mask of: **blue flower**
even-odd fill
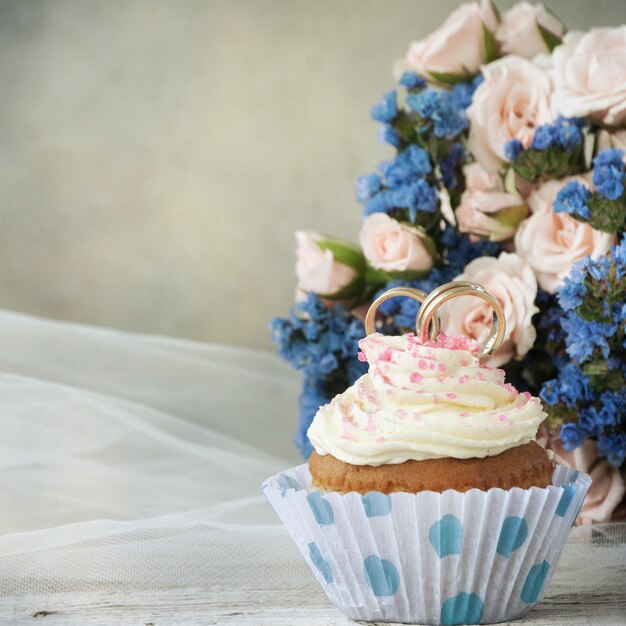
[[[557,127],[551,124],[548,124],[537,127],[530,147],[535,150],[544,151],[556,142],[557,136]]]
[[[421,88],[426,85],[426,81],[420,76],[414,72],[405,72],[402,76],[398,82],[404,86],[408,89],[412,89]]]
[[[569,451],[573,450],[581,446],[585,438],[585,434],[576,424],[570,423],[566,423],[562,425],[560,432],[560,437],[563,442],[564,448]]]
[[[562,319],[562,327],[566,333],[567,353],[573,358],[581,362],[586,361],[593,353],[595,348],[599,348],[602,355],[605,359],[609,356],[610,349],[606,339],[613,336],[617,329],[614,324],[583,320],[573,311]]]
[[[433,88],[428,88],[416,94],[411,94],[406,98],[406,102],[409,107],[420,115],[424,119],[429,119],[436,109],[438,97],[437,98],[437,93]]]
[[[454,189],[458,186],[459,182],[457,178],[457,171],[465,161],[466,153],[464,146],[459,143],[453,143],[448,154],[440,160],[439,165],[442,179],[445,186],[449,189]]]
[[[397,115],[397,99],[395,91],[391,91],[384,94],[379,102],[372,106],[371,111],[371,117],[376,121],[383,123],[389,123],[393,121]]]
[[[507,161],[511,162],[515,162],[520,153],[524,150],[522,143],[518,139],[514,139],[509,141],[505,144],[505,157]]]
[[[384,124],[384,125],[380,127],[377,136],[379,143],[386,143],[393,146],[397,148],[402,145],[402,141],[400,137],[396,132],[392,125],[388,124]]]
[[[564,311],[570,311],[581,305],[585,296],[587,295],[587,288],[585,283],[586,273],[583,269],[590,260],[590,256],[576,263],[572,268],[569,275],[565,279],[563,284],[557,291],[557,295],[559,303]]]
[[[560,189],[553,204],[553,210],[556,212],[565,212],[570,215],[578,215],[584,219],[588,219],[592,216],[590,210],[587,205],[592,195],[590,191],[586,186],[575,181],[570,181]]]
[[[557,125],[556,141],[564,149],[568,151],[572,150],[573,148],[582,144],[583,137],[579,127],[585,124],[584,120],[579,120],[572,118],[568,119],[562,119]]]
[[[355,188],[355,194],[358,201],[363,203],[370,199],[373,195],[379,191],[381,187],[382,180],[380,176],[376,174],[367,174],[360,176],[356,179]]]

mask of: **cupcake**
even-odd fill
[[[486,366],[484,347],[469,338],[437,335],[429,340],[418,324],[418,333],[391,337],[373,333],[361,341],[359,358],[368,362],[370,371],[317,412],[308,433],[315,450],[307,463],[266,480],[262,488],[332,602],[351,619],[426,624],[465,624],[494,623],[514,619],[526,613],[543,596],[590,484],[589,476],[554,464],[548,453],[533,440],[545,416],[539,400],[506,384],[503,371]],[[432,312],[432,301],[427,298],[421,308]]]

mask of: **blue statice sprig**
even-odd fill
[[[564,212],[581,221],[588,222],[594,229],[614,234],[624,230],[626,226],[626,195],[625,191],[626,177],[626,168],[624,164],[624,152],[616,149],[608,149],[599,153],[593,161],[593,169],[592,180],[595,187],[594,191],[590,190],[585,184],[575,181],[568,182],[558,193],[553,206],[555,212]]]
[[[413,143],[393,159],[379,164],[379,173],[367,174],[357,179],[355,190],[357,199],[364,205],[364,217],[381,211],[397,219],[428,227],[435,221],[439,203],[438,193],[433,176],[433,166],[427,152]]]
[[[558,179],[585,171],[583,128],[585,124],[583,120],[576,118],[567,118],[559,117],[554,123],[542,125],[536,128],[532,143],[525,149],[520,140],[514,139],[505,144],[505,158],[510,161],[515,172],[523,178],[530,181]]]
[[[561,363],[557,377],[544,383],[540,396],[547,406],[552,425],[561,423],[560,436],[568,450],[575,449],[588,437],[597,439],[600,454],[607,457],[609,462],[619,467],[626,457],[626,389],[624,382],[626,371],[626,238],[621,244],[613,247],[608,255],[594,260],[588,257],[577,263],[556,296],[563,311],[561,322],[568,359]]]
[[[306,432],[318,408],[352,383],[366,371],[366,365],[357,360],[358,342],[365,334],[363,323],[340,305],[327,308],[315,294],[310,293],[306,300],[293,305],[288,318],[275,318],[271,323],[272,341],[278,344],[278,354],[298,370],[304,371],[305,381],[300,399],[300,427],[295,440],[305,458],[311,451]]]

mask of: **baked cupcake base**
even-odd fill
[[[386,494],[397,492],[417,493],[423,491],[443,492],[450,489],[461,492],[476,489],[485,491],[494,487],[506,490],[516,487],[527,489],[534,486],[542,488],[551,484],[554,466],[545,449],[532,440],[527,444],[510,449],[496,456],[466,459],[445,458],[419,461],[410,460],[400,464],[373,466],[348,464],[330,455],[321,456],[315,450],[308,461],[313,486],[325,492],[357,492],[361,494],[376,491]]]

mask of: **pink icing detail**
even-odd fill
[[[501,414],[498,417],[498,419],[501,421],[505,421],[507,419],[506,416],[507,415]]]
[[[435,369],[435,363],[433,362],[431,362],[429,366],[430,371]]]
[[[464,375],[460,377],[459,377],[458,381],[460,384],[464,384],[468,382],[470,378],[468,375]]]
[[[477,378],[482,381],[485,381],[486,379],[486,378],[482,372],[478,371],[477,374]]]
[[[515,395],[518,395],[519,392],[517,390],[511,383],[504,383],[503,386],[506,389],[510,392]]]
[[[391,362],[392,360],[392,355],[394,350],[392,347],[388,347],[382,352],[378,358],[379,361],[384,362]]]
[[[414,413],[413,416],[414,419],[418,421],[422,419],[422,417],[423,417],[421,413]]]
[[[373,432],[377,430],[376,424],[375,423],[371,415],[369,415],[368,418],[368,423],[365,430],[368,432]]]
[[[407,415],[406,411],[403,410],[403,409],[399,409],[396,411],[396,415],[402,420],[406,419]]]
[[[418,363],[418,367],[422,369],[426,369],[428,366],[428,365],[427,361],[422,358],[423,359],[419,359]]]
[[[445,382],[446,378],[445,376],[441,375],[437,377],[438,382],[442,383]]]
[[[349,433],[344,429],[342,433],[341,438],[344,439],[351,441],[356,441],[356,439]]]
[[[410,381],[413,383],[419,383],[423,378],[423,376],[417,372],[413,372],[410,376]]]
[[[466,367],[470,365],[470,362],[466,360],[462,360],[461,359],[460,364],[462,367]]]
[[[376,441],[379,443],[384,443],[388,440],[383,436],[379,436]]]
[[[526,391],[521,394],[524,400],[528,402],[530,400],[532,396],[531,396],[530,392]]]
[[[359,351],[357,355],[357,359],[361,362],[367,362],[367,359],[365,355],[362,351]]]
[[[447,369],[446,365],[444,363],[440,363],[438,366],[438,370],[442,372],[446,371]]]
[[[447,393],[446,395],[448,399],[453,399],[457,398],[457,394],[453,393]]]
[[[467,412],[463,412],[459,413],[460,417],[465,417],[463,418],[469,417],[469,413]]]

